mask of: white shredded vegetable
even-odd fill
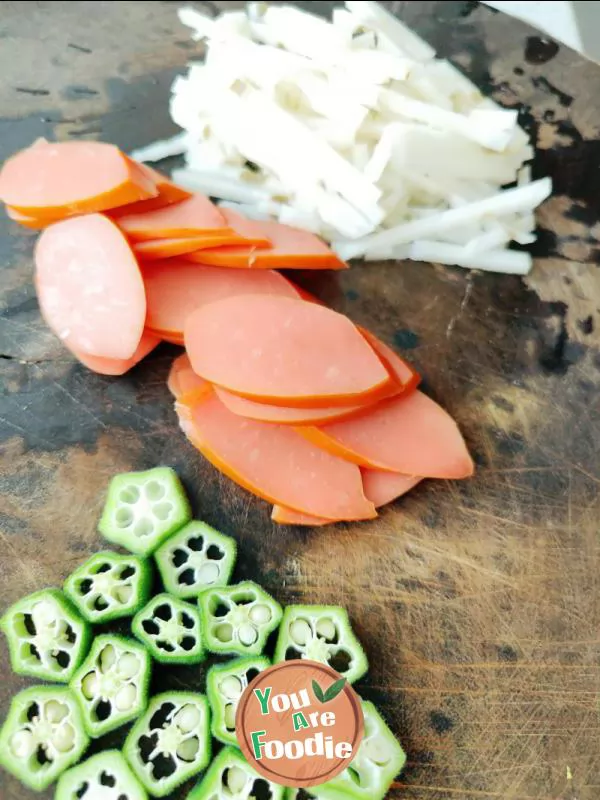
[[[214,19],[192,8],[179,9],[179,19],[206,48],[204,61],[192,61],[186,75],[175,78],[169,112],[183,132],[169,140],[156,142],[131,154],[140,161],[155,161],[174,155],[184,155],[185,167],[173,171],[173,179],[190,190],[201,191],[254,219],[274,219],[315,232],[331,243],[341,258],[362,258],[366,261],[404,258],[523,275],[532,267],[530,255],[509,245],[535,242],[535,209],[552,191],[550,179],[532,181],[529,162],[534,154],[527,135],[518,125],[516,109],[504,109],[488,98],[450,62],[436,57],[435,49],[376,2],[347,0],[344,8],[335,8],[330,21],[290,5],[248,4],[245,10],[225,11]]]

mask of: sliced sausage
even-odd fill
[[[334,519],[370,519],[377,515],[374,506],[364,496],[360,471],[354,466],[313,446],[288,427],[242,419],[228,411],[214,393],[210,392],[191,407],[176,403],[182,429],[197,449],[220,470],[240,485],[271,503],[283,504],[302,512]]]
[[[370,404],[350,406],[335,406],[319,408],[308,408],[271,405],[250,400],[216,386],[215,391],[220,399],[228,409],[239,416],[262,421],[288,425],[298,425],[309,424],[316,425],[334,420],[347,419],[364,412]]]
[[[104,358],[90,355],[83,353],[73,353],[82,364],[92,371],[102,375],[113,376],[123,375],[144,358],[160,343],[160,339],[148,333],[144,333],[135,352],[131,358],[121,360]]]
[[[271,221],[256,221],[252,224],[259,228],[271,243],[269,247],[260,247],[256,246],[207,248],[193,254],[193,260],[199,263],[232,268],[267,268],[332,269],[336,270],[348,268],[346,264],[320,239],[312,233]]]
[[[194,370],[208,381],[239,395],[265,403],[298,407],[318,407],[326,405],[357,405],[387,390],[391,381],[389,374],[378,357],[349,319],[325,307],[288,297],[260,295],[255,294],[228,298],[207,305],[197,310],[187,318],[185,330],[185,345]]]
[[[252,273],[216,267],[200,267],[180,259],[174,259],[151,265],[142,269],[146,289],[147,305],[147,326],[154,331],[163,331],[173,335],[183,336],[186,320],[191,313],[207,304],[227,298],[251,294],[276,295],[297,298],[297,292],[293,285],[277,272],[269,270]]]
[[[36,286],[41,312],[50,328],[73,352],[113,359],[131,359],[136,351],[143,332],[146,307],[144,286],[137,262],[123,234],[111,220],[99,214],[92,214],[65,220],[51,225],[40,236],[35,250]]]
[[[295,429],[310,441],[326,450],[361,466],[422,477],[453,478],[464,478],[473,474],[473,463],[457,425],[449,414],[436,403],[417,389],[411,393],[383,401],[361,415],[350,420],[331,423],[317,427],[307,426]]]
[[[73,142],[49,143],[33,146],[16,154],[5,162],[0,173],[0,199],[19,213],[41,219],[56,219],[78,214],[101,211],[156,196],[157,190],[153,181],[113,145],[99,142],[78,141]]]
[[[420,477],[364,468],[361,471],[363,482],[364,491],[369,500],[378,508],[388,504],[402,496],[409,491],[422,480]]]
[[[154,261],[168,259],[191,253],[206,246],[208,242],[214,238],[205,236],[191,236],[183,237],[141,241],[132,243],[132,248],[137,257],[142,261]]]
[[[144,213],[140,213],[125,215],[118,218],[118,224],[132,241],[153,240],[164,238],[174,238],[209,235],[214,232],[217,237],[231,232],[220,210],[206,197],[200,194],[194,194],[190,198],[171,205]]]
[[[117,218],[124,215],[143,213],[165,207],[172,204],[187,199],[192,196],[192,193],[176,185],[165,176],[148,165],[133,162],[154,184],[158,192],[157,196],[146,200],[141,200],[115,209],[110,212],[111,218]]]

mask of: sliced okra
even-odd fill
[[[198,521],[191,521],[170,538],[155,552],[154,556],[166,590],[173,595],[184,599],[195,598],[208,587],[226,585],[229,581],[236,558],[237,546],[235,540],[217,531],[205,523]]]
[[[148,649],[154,658],[160,663],[195,664],[202,662],[206,658],[202,641],[200,617],[196,606],[164,593],[156,596],[132,620],[132,632]]]
[[[0,625],[7,638],[12,669],[18,674],[55,682],[68,682],[87,654],[91,639],[90,627],[63,593],[56,589],[47,589],[27,596],[16,603],[7,610],[0,621]]]
[[[144,647],[132,639],[115,635],[101,635],[94,640],[90,653],[71,681],[71,686],[81,706],[86,730],[91,737],[96,738],[115,729],[137,717],[147,707],[151,664],[150,656]]]
[[[133,615],[148,601],[152,583],[152,570],[150,562],[135,555],[123,555],[112,552],[102,552],[94,555],[71,574],[64,583],[64,591],[77,607],[83,616],[91,623],[102,623]]]
[[[207,649],[212,653],[251,655],[260,655],[264,649],[268,636],[279,624],[282,614],[282,607],[259,586],[250,580],[234,585],[209,589],[203,592],[199,598],[200,615]]]
[[[201,694],[182,692],[167,692],[153,698],[143,716],[135,723],[126,740],[124,747],[124,754],[137,777],[151,795],[163,798],[185,781],[203,770],[211,759],[210,716],[207,699]]]
[[[309,790],[300,788],[288,788],[284,796],[284,800],[318,800],[317,795],[313,794]],[[346,797],[346,795],[340,795],[340,799]]]
[[[364,736],[357,753],[349,767],[333,779],[315,789],[320,800],[338,800],[343,796],[357,800],[383,800],[394,780],[405,764],[406,756],[401,746],[373,704],[363,700],[362,705],[364,720]]]
[[[237,708],[242,695],[247,687],[258,674],[270,666],[269,658],[259,656],[239,659],[211,667],[207,676],[207,695],[211,710],[211,725],[213,737],[224,743],[239,746],[235,730],[235,723]]]
[[[147,800],[147,794],[131,770],[121,752],[114,750],[102,752],[64,773],[59,780],[56,790],[55,800]]]
[[[327,664],[352,683],[361,678],[368,670],[368,663],[364,650],[353,632],[347,613],[344,608],[332,606],[292,605],[285,608],[275,651],[274,663],[295,659],[306,659]]]
[[[57,779],[59,775],[79,760],[89,743],[89,739],[85,732],[80,708],[71,690],[65,687],[33,686],[17,694],[12,701],[6,720],[0,732],[0,764],[33,791],[43,791]]]
[[[214,760],[202,779],[190,792],[186,800],[262,800],[266,798],[270,800],[283,800],[285,788],[262,777],[252,768],[237,749],[232,747],[225,747]]]
[[[99,530],[107,540],[121,545],[132,552],[141,555],[150,555],[170,536],[190,520],[191,512],[186,494],[174,470],[166,467],[158,467],[147,471],[124,473],[114,477],[109,486],[107,499],[99,525]]]

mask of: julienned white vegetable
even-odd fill
[[[432,47],[375,2],[347,0],[345,7],[334,9],[331,22],[289,5],[269,7],[262,3],[250,3],[244,11],[226,11],[214,20],[191,8],[179,9],[180,21],[193,30],[193,39],[206,41],[205,63],[194,62],[173,84],[169,112],[184,133],[134,152],[134,158],[151,161],[183,153],[186,167],[173,171],[173,179],[187,188],[208,193],[252,218],[273,218],[321,234],[343,258],[362,257],[369,260],[407,258],[519,274],[529,271],[531,260],[527,254],[507,249],[511,241],[526,245],[535,240],[534,209],[552,192],[550,179],[532,182],[528,162],[534,154],[526,133],[518,126],[516,110],[499,108],[448,61],[436,58]]]
[[[334,247],[341,257],[350,258],[362,255],[369,249],[381,249],[411,242],[423,237],[439,234],[454,227],[488,218],[499,217],[524,211],[537,206],[551,194],[551,179],[545,178],[530,184],[506,190],[491,197],[452,209],[444,210],[422,219],[416,219],[351,242],[334,242]]]

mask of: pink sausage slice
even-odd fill
[[[383,364],[349,319],[323,306],[288,297],[253,294],[227,298],[200,308],[187,318],[184,337],[186,349],[195,372],[210,382],[235,393],[261,402],[298,407],[317,407],[325,405],[353,405],[364,402],[389,386],[391,379]]]
[[[237,483],[267,501],[282,504],[301,512],[334,519],[369,519],[376,516],[375,508],[364,496],[360,472],[355,466],[328,454],[304,440],[288,427],[242,419],[228,411],[212,391],[191,406],[183,409],[177,404],[181,427],[194,446],[215,466]]]
[[[136,260],[124,236],[113,222],[98,213],[65,220],[51,225],[40,236],[35,250],[36,286],[41,312],[48,325],[72,352],[122,360],[132,358],[138,347],[143,332],[146,309],[144,286]]]
[[[390,373],[394,376],[404,392],[411,390],[416,388],[420,382],[420,375],[391,348],[372,333],[366,329],[361,327],[360,331],[383,362]]]
[[[164,238],[178,238],[204,234],[210,232],[221,233],[229,228],[221,212],[208,198],[200,194],[194,194],[189,198],[165,207],[143,213],[138,213],[119,217],[118,222],[120,227],[132,241],[153,240]]]
[[[377,508],[386,505],[404,495],[422,480],[420,477],[376,470],[363,468],[361,471],[365,495],[372,501]]]
[[[457,425],[449,414],[436,403],[417,389],[412,393],[383,401],[356,418],[315,427],[307,426],[298,430],[310,441],[322,447],[327,451],[365,467],[396,472],[414,476],[453,479],[465,478],[473,474],[473,463]]]
[[[421,479],[413,476],[408,476],[394,473],[368,469],[361,469],[365,496],[378,508],[389,503],[405,494],[417,484]],[[300,513],[279,505],[274,505],[270,519],[280,524],[312,526],[316,527],[331,524],[332,520]]]
[[[123,375],[138,363],[156,347],[160,343],[160,339],[150,334],[144,333],[136,350],[132,357],[124,360],[103,358],[82,353],[73,353],[82,364],[92,371],[102,375],[113,376]]]
[[[193,260],[200,263],[223,267],[247,269],[282,268],[319,269],[346,269],[347,265],[320,239],[312,233],[276,222],[268,221],[253,221],[253,226],[261,230],[263,234],[270,242],[270,246],[229,246],[206,249],[193,255]]]
[[[137,162],[132,162],[155,184],[158,194],[156,197],[145,200],[143,200],[114,209],[111,213],[111,217],[115,218],[121,216],[142,213],[161,208],[189,198],[193,194],[173,183],[167,178],[159,172],[146,164],[142,164]]]
[[[37,144],[18,153],[6,161],[0,172],[0,199],[16,211],[30,217],[57,219],[75,214],[101,211],[156,196],[157,190],[153,181],[115,146],[99,142],[80,141],[70,142]]]
[[[335,406],[319,408],[301,408],[286,406],[276,406],[258,402],[239,396],[219,387],[215,387],[215,391],[220,399],[228,409],[239,416],[262,421],[288,425],[318,424],[325,423],[335,420],[350,418],[363,412],[367,406],[363,405],[347,406]]]
[[[186,320],[191,313],[209,303],[231,297],[249,294],[279,295],[288,297],[297,298],[298,294],[293,285],[277,272],[268,270],[252,273],[216,267],[200,267],[180,259],[172,259],[143,268],[143,272],[147,301],[147,326],[156,331],[162,330],[183,335]]]

